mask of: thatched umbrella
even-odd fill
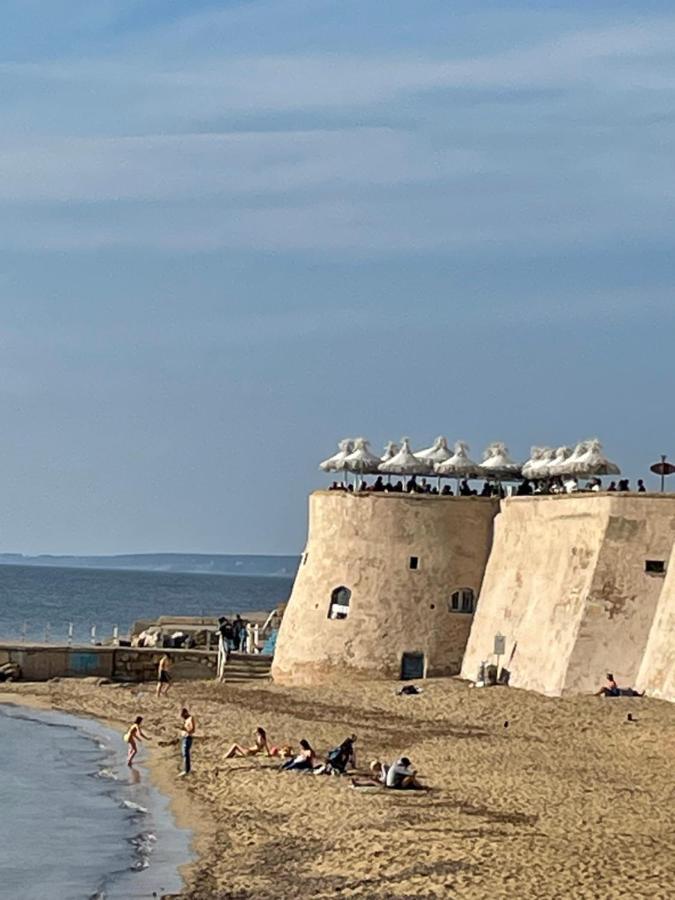
[[[354,450],[354,442],[350,439],[344,439],[338,442],[338,452],[333,455],[319,464],[319,467],[325,472],[340,471],[345,468],[344,463],[345,459]]]
[[[548,476],[549,478],[558,476],[564,474],[562,470],[570,458],[573,452],[572,448],[565,446],[560,446],[555,450],[555,454],[553,460],[548,466]]]
[[[390,441],[385,444],[383,455],[380,459],[380,462],[387,462],[398,453],[399,449],[399,445],[392,441]]]
[[[432,470],[429,461],[417,458],[412,452],[408,438],[403,438],[401,442],[401,448],[395,455],[385,462],[381,462],[379,466],[379,471],[388,474],[396,474],[404,476],[409,476],[427,474]]]
[[[431,468],[435,468],[436,464],[442,463],[450,459],[452,454],[448,446],[447,439],[443,436],[438,436],[431,446],[425,449],[419,451],[415,451],[414,455],[418,459],[426,460],[430,462]]]
[[[451,457],[444,462],[440,463],[435,466],[435,470],[438,475],[457,478],[458,483],[460,479],[468,479],[478,477],[482,474],[480,465],[468,457],[469,446],[466,442],[458,441],[454,445],[454,451]]]
[[[521,466],[509,457],[507,446],[501,442],[495,442],[486,448],[480,468],[480,472],[484,477],[498,481],[512,481],[521,479]]]
[[[554,460],[556,451],[552,448],[546,447],[531,447],[531,457],[522,467],[522,476],[531,480],[541,480],[547,478],[549,474],[549,469]]]
[[[608,460],[603,454],[601,443],[597,438],[583,442],[586,449],[573,460],[574,454],[563,467],[563,473],[576,477],[591,477],[605,475],[620,475],[621,471],[618,465]]]
[[[363,438],[357,438],[354,442],[354,449],[344,460],[344,467],[349,471],[362,475],[376,473],[381,461],[379,457],[372,453],[369,449],[369,442]]]

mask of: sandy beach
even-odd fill
[[[0,699],[31,703],[95,717],[119,727],[140,713],[153,740],[151,766],[157,785],[171,794],[178,821],[195,829],[196,862],[186,868],[183,898],[292,898],[296,897],[437,898],[671,897],[675,876],[675,841],[673,763],[675,756],[675,705],[650,700],[583,697],[555,700],[512,689],[472,689],[452,678],[428,681],[421,696],[395,696],[396,682],[353,682],[308,689],[198,682],[177,684],[168,698],[155,699],[152,685],[119,687],[72,680],[7,686]],[[278,762],[264,758],[223,760],[227,747],[233,740],[248,742],[256,725],[265,726],[273,743],[294,742],[305,736],[321,753],[355,731],[360,770],[374,757],[389,760],[408,754],[431,790],[422,794],[351,788],[350,779],[277,772]],[[197,715],[200,733],[193,749],[194,774],[188,779],[176,778],[180,763],[177,745],[158,746],[178,735],[178,710],[183,701]]]

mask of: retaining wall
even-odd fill
[[[82,677],[93,676],[125,681],[156,681],[158,660],[164,652],[173,660],[172,677],[177,680],[187,680],[215,677],[217,663],[217,652],[145,648],[79,646],[75,647],[25,644],[0,644],[0,663],[13,662],[21,666],[22,678],[29,681],[42,681],[57,677]]]

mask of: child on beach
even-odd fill
[[[171,666],[171,659],[167,654],[163,654],[159,661],[158,668],[158,678],[156,692],[156,696],[158,697],[162,695],[162,693],[167,694],[170,686],[171,680],[170,670]]]
[[[180,774],[180,777],[184,777],[190,774],[191,770],[191,749],[196,728],[196,722],[194,716],[191,715],[187,708],[184,707],[181,711],[181,730],[182,734],[181,739],[181,749],[183,761],[183,769]]]
[[[284,750],[288,749],[274,746],[270,746],[265,729],[259,726],[256,730],[254,741],[254,746],[248,747],[244,747],[240,744],[234,743],[227,752],[224,758],[228,759],[236,757],[243,757],[254,756],[263,753],[268,757],[278,757],[288,755]]]
[[[141,739],[150,740],[142,731],[141,726],[143,720],[143,716],[137,716],[134,722],[129,728],[124,736],[124,741],[129,745],[128,749],[127,766],[131,767],[138,750],[136,741]]]

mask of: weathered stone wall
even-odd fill
[[[11,662],[20,665],[23,679],[29,681],[42,681],[57,677],[83,677],[92,676],[131,681],[156,681],[158,660],[164,651],[173,659],[172,677],[177,680],[208,678],[215,677],[218,653],[192,650],[163,650],[139,648],[80,646],[76,647],[20,644],[1,644],[0,649],[0,664]]]
[[[675,702],[675,546],[669,560],[666,574],[637,681],[638,689],[645,689],[650,696]]]
[[[516,646],[510,669],[512,685],[556,696],[566,691],[588,691],[598,686],[608,670],[626,687],[635,683],[664,578],[644,572],[646,559],[665,560],[671,553],[675,524],[675,498],[660,495],[580,494],[507,499],[495,523],[495,538],[462,668],[462,676],[474,679],[481,659],[491,658],[494,636],[498,631],[506,636],[506,660]]]
[[[472,588],[478,595],[492,540],[492,524],[499,502],[489,499],[319,491],[311,494],[308,539],[278,637],[272,673],[276,681],[287,683],[309,683],[346,670],[355,675],[399,677],[403,652],[424,653],[427,675],[458,673],[473,616],[449,611],[451,593],[462,588]],[[348,618],[341,620],[328,619],[332,590],[343,585],[352,591]],[[410,569],[410,557],[418,557],[418,569]]]

